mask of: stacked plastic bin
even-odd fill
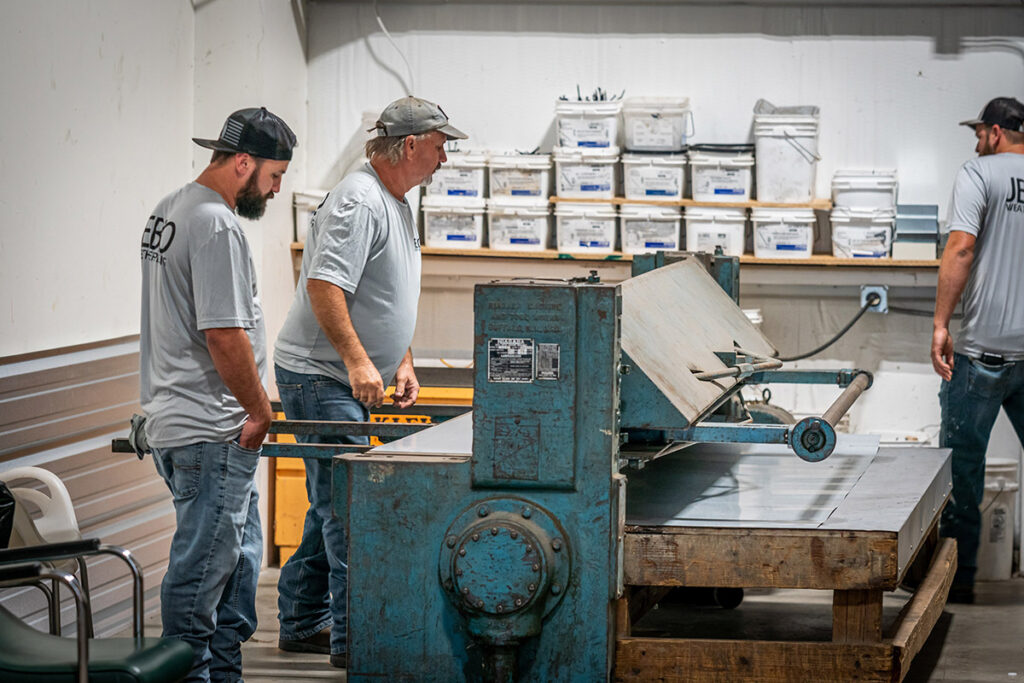
[[[484,224],[486,181],[486,154],[479,152],[447,153],[448,161],[434,173],[432,182],[426,186],[422,204],[424,220],[424,241],[426,246],[434,248],[457,249],[478,249],[485,244]]]
[[[890,255],[896,211],[898,186],[896,170],[840,170],[835,173],[832,182],[833,208],[831,214],[833,256],[846,258],[886,258]]]
[[[492,249],[504,251],[540,251],[546,249],[549,241],[550,223],[549,198],[550,194],[551,160],[549,154],[491,153],[488,160],[490,195],[488,199],[489,245]]]

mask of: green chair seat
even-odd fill
[[[136,648],[134,638],[117,638],[89,639],[89,683],[170,683],[182,680],[190,670],[193,654],[191,646],[177,639],[145,638],[141,648]],[[30,627],[6,609],[0,607],[0,682],[65,682],[73,680],[77,669],[77,648],[75,639],[50,635]]]

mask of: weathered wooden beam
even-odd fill
[[[895,680],[902,680],[906,674],[912,660],[923,646],[943,610],[957,566],[957,548],[955,539],[942,539],[928,573],[910,601],[905,606],[898,618],[892,640],[895,650],[898,670]]]
[[[832,641],[839,643],[877,643],[881,641],[882,633],[882,590],[836,590],[833,594],[833,626]]]

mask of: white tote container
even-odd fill
[[[845,258],[886,258],[890,254],[895,216],[893,209],[859,209],[847,207],[835,207],[831,214],[833,256]]]
[[[552,155],[556,168],[556,192],[559,197],[582,199],[613,199],[618,185],[618,148],[586,151],[556,146]]]
[[[486,153],[461,153],[453,152],[447,155],[447,161],[433,175],[431,183],[424,188],[426,197],[451,200],[457,204],[469,199],[479,200],[485,198]]]
[[[488,158],[490,195],[492,199],[532,202],[539,200],[545,200],[550,196],[551,156],[544,154],[492,153]]]
[[[1019,485],[1018,464],[1016,460],[991,458],[986,462],[984,491],[981,506],[982,517],[977,562],[976,580],[989,581],[1009,580],[1011,576],[1013,562],[1014,526],[1016,518],[1016,508]]]
[[[818,159],[818,115],[754,115],[755,152],[757,157],[757,193],[759,201],[786,203],[805,203],[814,199],[816,167]]]
[[[326,190],[293,191],[293,215],[296,241],[303,242],[305,241],[313,214],[317,208],[323,201],[328,193]]]
[[[550,225],[550,212],[548,203],[544,200],[529,205],[520,200],[512,201],[492,199],[488,203],[488,216],[489,220],[488,239],[490,249],[508,251],[541,251],[547,248]]]
[[[810,258],[813,246],[815,217],[812,209],[764,208],[754,208],[751,214],[753,229],[754,255],[759,258],[797,259]]]
[[[698,145],[690,148],[689,159],[691,174],[693,199],[700,202],[744,202],[752,199],[752,185],[754,158],[748,145]]]
[[[435,248],[458,249],[477,249],[483,246],[485,202],[481,199],[467,201],[461,205],[452,204],[449,200],[425,197],[421,206],[424,216],[424,228],[425,246]]]
[[[680,234],[681,212],[678,208],[646,205],[638,205],[622,204],[619,212],[621,243],[622,251],[631,254],[645,253],[662,250],[680,250]]]
[[[746,212],[743,208],[687,207],[685,212],[686,230],[686,251],[714,253],[717,247],[721,247],[726,256],[741,256],[744,252]]]
[[[685,187],[685,169],[686,159],[685,155],[655,155],[623,154],[621,158],[625,195],[626,199],[682,200]]]
[[[888,209],[893,211],[897,202],[898,184],[897,173],[895,169],[871,171],[839,170],[833,175],[832,190],[833,206],[839,207]]]
[[[625,149],[633,151],[662,152],[681,152],[685,147],[688,135],[693,135],[692,117],[688,98],[648,97],[631,97],[624,101],[622,109]]]
[[[616,234],[616,212],[613,204],[586,203],[560,203],[555,207],[557,245],[560,252],[573,253],[608,253],[614,250]]]
[[[618,146],[618,122],[622,105],[621,101],[574,102],[559,100],[556,104],[557,145],[566,148],[611,148]]]

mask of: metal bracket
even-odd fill
[[[868,311],[880,313],[884,314],[888,312],[887,285],[876,286],[868,285],[861,285],[861,296],[860,301],[862,306],[866,305],[868,301],[868,296],[873,293],[880,297],[880,301],[876,304],[868,308]]]

